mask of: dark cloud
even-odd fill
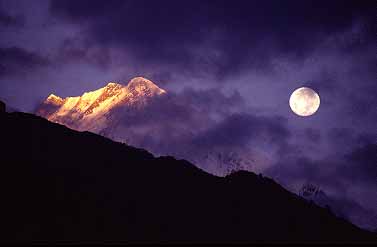
[[[321,133],[318,129],[310,128],[306,128],[305,131],[305,135],[307,139],[313,142],[318,143],[321,139]]]
[[[323,185],[322,181],[327,181],[328,174],[322,173],[322,169],[327,166],[329,162],[317,162],[313,160],[299,154],[298,155],[294,153],[294,149],[292,149],[287,157],[276,162],[276,164],[267,170],[266,169],[266,174],[275,178],[281,183],[288,187],[293,186],[297,186],[297,181],[301,181],[298,186],[300,187],[304,182],[308,182],[313,183],[319,185]],[[295,187],[294,188],[297,192],[299,188]],[[326,176],[325,178],[322,176]]]
[[[280,145],[286,141],[290,134],[285,125],[284,119],[279,117],[259,117],[248,114],[232,114],[223,121],[198,136],[194,140],[195,145],[197,145],[202,148],[208,148],[216,145],[223,146],[236,146],[241,147],[247,145],[252,142],[266,142],[275,145]]]
[[[111,65],[112,61],[108,49],[104,47],[94,45],[93,42],[87,41],[82,41],[78,39],[70,38],[72,39],[65,39],[60,45],[57,50],[56,55],[55,63],[57,64],[78,63],[84,63],[96,65],[99,68],[107,69]]]
[[[176,152],[183,153],[183,149],[187,149],[187,145],[192,146],[192,139],[202,131],[207,129],[217,121],[221,121],[235,111],[240,111],[244,106],[243,98],[235,91],[229,95],[226,95],[217,89],[200,90],[186,89],[179,93],[170,93],[154,99],[141,111],[137,109],[118,109],[117,115],[122,116],[120,120],[120,130],[117,132],[124,133],[125,139],[129,140],[132,144],[143,147],[158,153],[169,153]]]
[[[377,136],[372,134],[358,134],[350,129],[342,128],[331,128],[327,137],[333,142],[331,149],[332,153],[325,157],[321,158],[309,158],[303,153],[297,153],[298,147],[292,146],[285,149],[285,156],[282,156],[273,167],[265,172],[274,177],[281,178],[285,184],[294,184],[294,181],[301,180],[312,182],[322,185],[330,185],[339,189],[343,187],[348,186],[353,183],[366,183],[374,187],[377,186]]]
[[[175,1],[115,1],[52,1],[50,8],[52,15],[60,17],[70,22],[83,25],[88,39],[94,40],[100,45],[110,45],[121,49],[146,63],[162,63],[176,66],[183,70],[197,73],[209,70],[220,79],[247,68],[258,70],[271,67],[270,58],[278,56],[291,56],[295,58],[305,57],[324,39],[335,32],[342,32],[351,25],[355,18],[365,18],[370,20],[374,4],[370,1],[359,2],[355,1],[333,1],[329,2],[313,1],[289,1],[282,3],[274,1],[238,1],[234,2],[226,1],[192,1],[184,3]]]
[[[25,21],[23,17],[19,16],[14,16],[7,13],[6,10],[4,10],[0,3],[0,27],[21,27],[26,23],[24,23]]]
[[[345,112],[349,114],[352,118],[359,119],[377,120],[377,107],[370,107],[377,105],[377,98],[374,96],[377,91],[377,85],[371,85],[369,86],[364,86],[364,88],[356,91],[351,91],[345,96],[348,96],[350,100],[345,104]]]
[[[375,187],[377,184],[377,139],[375,139],[373,143],[366,144],[362,146],[357,148],[350,153],[345,157],[346,161],[344,165],[340,166],[338,172],[346,176],[355,181],[357,180],[368,183],[374,183]]]
[[[330,128],[327,132],[327,136],[328,142],[332,142],[334,144],[331,146],[338,146],[338,150],[342,148],[344,149],[345,148],[345,144],[347,144],[347,148],[348,147],[352,148],[349,151],[353,150],[358,147],[365,146],[365,145],[375,143],[377,140],[377,134],[375,133],[365,132],[358,130],[357,130],[350,128],[339,127],[337,128]]]
[[[138,109],[133,110],[126,109],[125,116],[123,123],[127,126],[136,125],[147,125],[162,122],[165,124],[177,123],[191,125],[194,127],[194,121],[202,119],[207,119],[218,116],[220,118],[227,115],[233,110],[240,110],[244,105],[243,99],[237,91],[232,92],[229,96],[225,95],[218,89],[198,90],[190,89],[186,89],[179,93],[170,93],[161,97],[156,98],[141,111]],[[132,117],[128,117],[131,113]]]
[[[9,76],[15,76],[22,75],[26,73],[34,71],[36,69],[49,65],[50,61],[46,58],[34,52],[28,51],[24,49],[17,47],[11,47],[7,48],[0,48],[0,77]]]
[[[229,1],[193,1],[189,3],[182,3],[166,0],[162,2],[138,1],[123,1],[113,0],[105,3],[101,1],[51,1],[51,12],[71,21],[90,22],[96,24],[97,31],[105,31],[104,27],[113,27],[102,34],[110,33],[110,37],[103,34],[103,41],[109,41],[114,38],[128,40],[151,37],[157,38],[150,40],[145,39],[144,42],[169,42],[194,40],[201,37],[201,31],[208,26],[213,27],[223,27],[229,31],[250,30],[250,37],[254,31],[258,33],[266,33],[272,30],[285,37],[296,35],[288,40],[295,40],[299,42],[303,37],[298,36],[303,32],[309,33],[315,30],[331,31],[345,29],[352,23],[353,19],[359,16],[373,16],[373,1],[365,1],[361,3],[357,1],[334,1],[330,2],[312,1],[288,1],[280,4],[274,1],[255,2],[251,1],[238,1],[230,3]],[[116,32],[111,35],[111,31],[123,31],[123,34]],[[294,30],[299,33],[290,32],[290,28]],[[249,29],[251,24],[254,30]],[[128,31],[135,35],[130,35]],[[296,44],[288,44],[294,46]]]

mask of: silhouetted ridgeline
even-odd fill
[[[78,241],[82,242],[103,241],[150,242],[234,242],[280,241],[297,242],[309,241],[332,242],[377,242],[376,235],[362,230],[343,220],[336,218],[327,210],[308,203],[287,191],[270,179],[247,172],[238,172],[225,178],[215,177],[200,170],[188,162],[168,157],[155,158],[146,151],[127,146],[88,132],[77,132],[27,113],[0,113],[1,129],[1,170],[0,175],[1,213],[0,218],[1,242],[58,241]]]
[[[4,102],[0,101],[0,113],[7,111],[6,110],[6,106]]]

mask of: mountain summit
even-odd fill
[[[135,77],[128,83],[127,87],[129,91],[134,93],[135,94],[143,96],[149,96],[158,95],[164,93],[166,93],[166,91],[160,88],[155,84],[151,81],[142,77]]]
[[[45,118],[53,122],[63,124],[73,129],[83,131],[91,131],[96,133],[100,133],[104,129],[112,125],[112,122],[116,122],[116,117],[112,112],[118,108],[139,108],[145,106],[151,98],[167,93],[151,81],[142,77],[136,77],[131,80],[127,86],[113,82],[109,83],[104,87],[94,91],[86,92],[80,96],[62,98],[51,93],[46,100],[37,109],[36,114]]]

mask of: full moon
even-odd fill
[[[320,98],[318,94],[313,90],[310,88],[306,87],[302,87],[297,89],[292,93],[290,97],[289,102],[290,107],[294,113],[300,116],[304,116],[304,117],[312,115],[318,110],[320,103]]]

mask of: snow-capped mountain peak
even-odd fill
[[[166,93],[166,91],[160,88],[155,84],[151,81],[145,78],[141,77],[135,77],[128,83],[127,87],[129,91],[139,94],[145,94],[149,95],[154,94],[161,94]]]
[[[62,98],[51,93],[46,100],[41,104],[36,113],[41,116],[46,118],[51,121],[63,124],[73,129],[98,133],[102,130],[111,126],[116,118],[112,113],[113,109],[123,107],[127,108],[131,107],[142,107],[147,104],[150,98],[166,93],[166,91],[160,88],[151,81],[142,77],[136,77],[129,82],[127,86],[114,82],[110,82],[105,86],[94,91],[86,92],[80,96]]]

